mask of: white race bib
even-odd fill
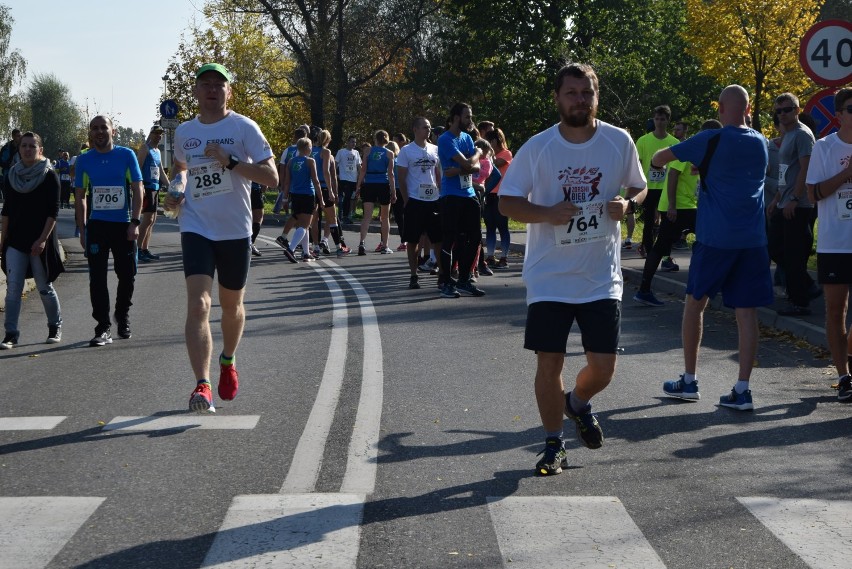
[[[837,203],[838,216],[841,221],[848,221],[852,220],[852,189],[842,189],[837,191],[837,197],[839,201]]]
[[[436,186],[432,184],[419,184],[417,191],[417,199],[424,201],[435,201],[439,198],[439,194],[438,190]]]
[[[788,168],[788,164],[779,164],[779,169],[778,184],[779,188],[782,187],[786,187],[786,172]]]
[[[606,225],[606,201],[595,201],[590,203],[576,204],[582,210],[570,220],[568,224],[555,226],[556,246],[561,247],[587,243],[609,238],[609,232]]]
[[[208,198],[217,195],[228,193],[233,191],[233,184],[230,171],[217,162],[213,161],[196,165],[189,168],[187,180],[188,190],[191,195],[193,200],[198,200]]]
[[[63,181],[68,181],[71,179],[69,174],[61,174],[60,179]]]
[[[666,172],[665,173],[665,169],[657,169],[651,168],[649,171],[649,178],[648,183],[661,183],[664,181]]]
[[[354,163],[350,163],[345,165],[345,172],[349,174],[354,174],[356,170],[355,165]]]
[[[459,174],[460,184],[460,188],[463,190],[472,188],[472,174]]]
[[[150,166],[150,177],[151,181],[158,181],[159,179],[159,168],[160,167],[154,165]]]
[[[93,210],[99,211],[114,210],[120,210],[125,208],[125,190],[124,186],[97,186],[92,188],[92,198]]]

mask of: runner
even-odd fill
[[[80,155],[75,164],[75,197],[77,226],[81,228],[80,242],[85,251],[89,269],[89,287],[93,318],[96,320],[95,335],[90,342],[90,346],[97,347],[112,343],[109,292],[107,284],[108,259],[112,251],[114,272],[118,278],[114,314],[120,338],[131,339],[129,312],[131,306],[137,269],[136,244],[139,235],[140,215],[143,199],[142,174],[135,154],[131,149],[113,144],[114,128],[111,119],[99,114],[91,120],[89,126],[89,139],[93,149]],[[87,202],[85,196],[88,190],[91,198],[92,215],[87,215]]]
[[[440,249],[441,232],[438,202],[441,177],[437,146],[428,142],[431,126],[430,122],[425,117],[416,117],[412,124],[414,140],[402,148],[397,160],[400,184],[400,190],[405,209],[405,233],[402,238],[405,244],[410,271],[409,289],[419,289],[418,274],[418,256],[420,252],[419,245],[423,234],[427,235],[433,249]]]
[[[389,213],[390,205],[396,201],[394,170],[394,153],[384,147],[389,143],[387,131],[379,130],[374,133],[374,144],[362,158],[362,166],[356,188],[356,200],[360,195],[363,205],[363,217],[360,229],[360,241],[357,255],[366,255],[365,241],[373,213],[374,205],[378,202],[380,209],[380,242],[374,251],[379,253],[388,254],[394,251],[387,246],[389,234]]]
[[[168,180],[161,161],[161,155],[158,146],[165,130],[160,126],[155,124],[151,129],[146,141],[137,152],[137,159],[141,167],[145,191],[143,200],[142,215],[137,244],[139,252],[139,260],[146,263],[155,260],[159,260],[160,256],[150,252],[149,245],[152,230],[157,218],[157,210],[159,206],[159,189],[168,187]]]
[[[571,64],[559,70],[555,82],[554,97],[561,120],[551,128],[534,136],[519,150],[499,187],[501,213],[528,225],[528,244],[522,273],[527,290],[528,312],[524,347],[536,353],[535,395],[546,436],[542,459],[535,465],[537,475],[558,475],[568,464],[563,440],[563,413],[574,422],[580,442],[592,450],[601,447],[605,438],[596,416],[592,413],[590,400],[609,385],[615,371],[619,338],[623,282],[620,266],[620,220],[645,197],[645,181],[635,147],[627,132],[596,119],[599,92],[597,76],[590,65]],[[568,335],[575,318],[580,329],[586,364],[578,371],[574,389],[565,395],[562,377]],[[620,196],[621,187],[627,188],[627,200]]]
[[[292,217],[296,226],[293,241],[284,248],[284,254],[291,263],[298,263],[294,251],[297,246],[302,245],[302,261],[306,262],[314,259],[310,252],[308,241],[308,232],[317,209],[323,205],[320,183],[316,169],[316,162],[311,155],[312,144],[309,138],[305,137],[297,141],[297,154],[287,162],[284,172],[284,178],[281,184],[285,193],[285,199],[291,206]]]
[[[280,160],[277,168],[279,179],[279,192],[273,212],[275,215],[279,214],[282,208],[289,209],[286,198],[287,193],[283,185],[284,176],[287,162],[297,154],[297,143],[299,139],[307,137],[310,131],[309,127],[302,125],[294,131],[294,135],[293,144],[286,149]],[[277,244],[286,249],[290,246],[287,237],[295,225],[295,219],[291,214],[286,220],[281,233],[276,239]]]
[[[349,249],[346,245],[338,220],[336,205],[337,203],[338,189],[335,160],[328,147],[331,140],[331,133],[326,130],[321,130],[317,135],[318,146],[312,149],[312,156],[316,162],[324,207],[318,211],[317,221],[318,225],[324,218],[324,235],[319,244],[319,249],[322,253],[327,255],[331,253],[328,244],[328,238],[331,237],[336,246],[336,256],[341,257],[349,254]]]
[[[175,177],[185,184],[186,191],[179,200],[169,194],[164,205],[170,209],[180,206],[179,219],[187,297],[187,312],[185,330],[187,350],[197,385],[189,398],[189,409],[198,412],[215,412],[209,376],[213,341],[210,328],[210,316],[214,273],[218,276],[223,349],[219,357],[220,371],[218,390],[220,398],[227,401],[236,398],[239,386],[239,377],[235,365],[235,356],[245,323],[243,300],[250,262],[251,211],[250,182],[273,187],[278,186],[278,177],[271,148],[255,122],[230,110],[227,105],[232,93],[230,72],[220,64],[208,63],[198,69],[193,92],[198,101],[199,113],[193,120],[181,124],[175,131]]]

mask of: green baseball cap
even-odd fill
[[[232,76],[230,72],[223,65],[216,63],[207,63],[198,69],[195,75],[197,78],[204,73],[210,71],[214,71],[218,73],[224,77],[227,82],[232,82]]]

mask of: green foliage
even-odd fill
[[[10,8],[0,3],[0,136],[5,140],[10,135],[11,129],[23,123],[24,106],[21,99],[12,94],[13,87],[24,79],[26,70],[26,62],[18,50],[10,50],[11,35],[14,22]]]
[[[117,126],[116,125],[113,140],[114,144],[131,148],[135,150],[139,148],[145,142],[147,134],[142,130],[134,131],[131,127]]]
[[[45,156],[54,158],[60,149],[71,151],[79,147],[79,126],[83,118],[80,111],[70,97],[70,92],[68,87],[51,74],[39,74],[33,80],[27,91],[26,97],[32,116],[31,129],[42,137]]]

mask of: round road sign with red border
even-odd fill
[[[803,37],[800,43],[800,63],[805,73],[818,84],[831,87],[841,86],[852,81],[852,22],[841,20],[828,20],[818,23],[811,27]]]
[[[840,126],[839,121],[835,114],[834,99],[837,89],[826,89],[813,95],[803,109],[805,113],[810,114],[816,124],[817,130],[816,134],[818,139],[830,134],[838,130]]]

